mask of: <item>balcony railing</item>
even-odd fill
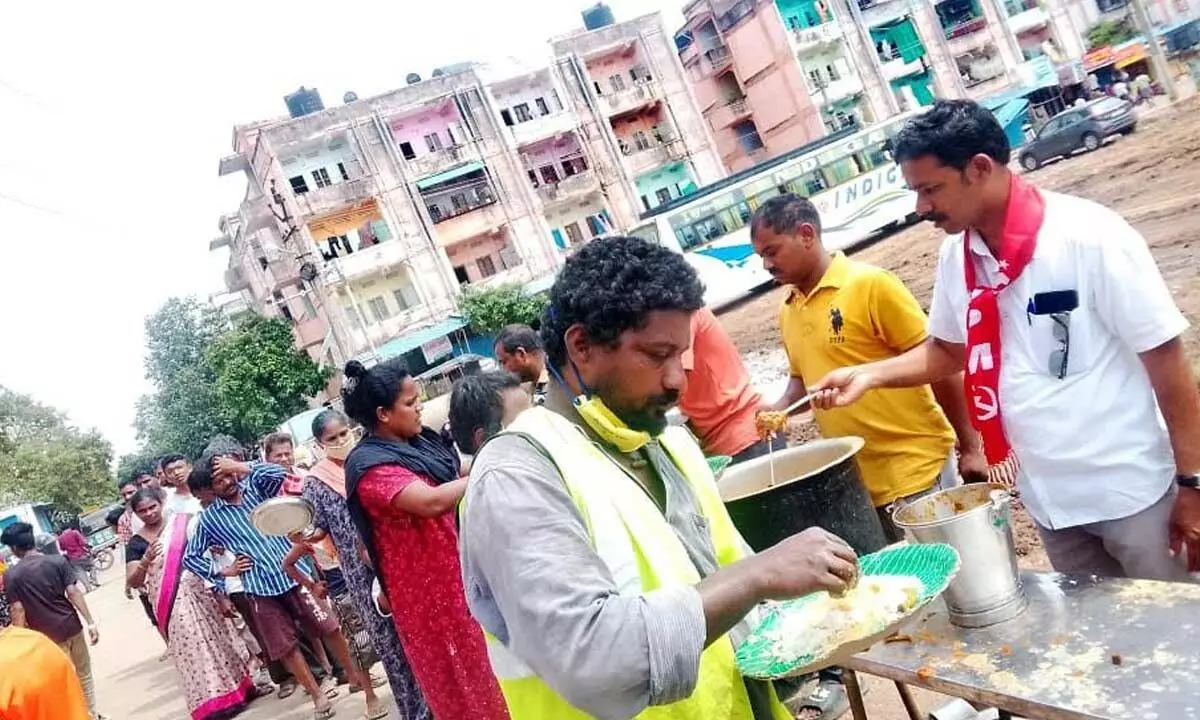
[[[407,161],[414,174],[418,177],[422,177],[435,174],[452,168],[468,159],[475,153],[467,145],[454,145],[423,155],[418,156]]]
[[[754,12],[758,0],[740,0],[716,19],[716,25],[719,30],[723,32],[727,31],[737,25],[740,21]]]
[[[822,105],[832,105],[844,100],[861,94],[864,90],[863,82],[858,75],[852,75],[847,77],[825,82],[820,86],[808,85],[810,96]]]
[[[610,115],[619,113],[634,109],[656,98],[658,94],[656,84],[652,81],[648,80],[623,90],[606,94],[601,96],[607,107]]]
[[[1019,35],[1046,26],[1050,21],[1049,13],[1034,2],[1033,6],[1015,13],[1009,8],[1010,16],[1007,23],[1014,34]]]
[[[720,130],[751,114],[751,109],[744,97],[732,100],[712,111],[709,116],[710,124],[714,130]]]
[[[702,63],[706,74],[711,74],[715,73],[731,64],[732,60],[731,54],[726,46],[722,45],[708,50],[704,52]]]
[[[385,268],[389,268],[400,264],[406,259],[407,251],[404,243],[399,238],[394,238],[338,258],[330,262],[335,263],[339,271],[334,276],[340,280],[350,280],[371,275]]]
[[[843,28],[835,21],[829,21],[813,27],[794,28],[791,33],[794,49],[798,52],[807,52],[819,49],[841,39],[843,35]]]
[[[671,162],[683,159],[685,155],[685,150],[677,135],[672,131],[660,131],[660,140],[651,139],[648,143],[638,144],[623,138],[620,142],[622,152],[631,171],[635,175]]]
[[[1005,66],[1002,60],[998,58],[994,58],[989,61],[977,62],[969,64],[963,76],[964,87],[968,88],[983,84],[996,78],[1004,76],[1006,72]]]
[[[360,177],[295,195],[297,205],[301,216],[318,216],[328,214],[355,202],[374,196],[376,189],[375,179],[368,177]]]
[[[982,17],[968,19],[957,23],[949,27],[943,27],[944,32],[946,39],[953,39],[966,36],[984,29],[987,24],[986,18]]]
[[[919,59],[908,62],[899,57],[892,59],[881,58],[883,73],[886,79],[890,81],[920,73],[925,71],[925,67]]]
[[[544,204],[552,204],[569,200],[600,188],[595,172],[589,169],[577,174],[563,179],[556,184],[543,185],[537,188],[537,192]]]
[[[444,217],[435,223],[435,232],[442,246],[450,246],[495,230],[506,223],[506,217],[499,202],[493,201],[489,203],[477,204],[464,208],[450,216]]]
[[[525,122],[519,122],[509,127],[517,146],[523,146],[550,137],[573,130],[576,125],[574,116],[565,110],[547,115],[535,117]]]

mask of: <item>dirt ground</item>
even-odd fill
[[[1200,332],[1195,328],[1200,315],[1200,176],[1200,96],[1194,96],[1175,105],[1156,110],[1144,117],[1134,135],[1117,139],[1095,152],[1055,162],[1028,176],[1038,185],[1047,189],[1085,197],[1117,210],[1146,237],[1160,268],[1177,301],[1193,325],[1184,338],[1193,366],[1200,369]],[[890,269],[900,277],[927,310],[930,302],[937,254],[945,234],[930,225],[921,223],[852,253],[857,259]],[[722,314],[721,321],[742,352],[769,352],[780,347],[777,311],[786,291],[779,287]],[[1032,569],[1049,568],[1040,541],[1029,517],[1019,507],[1014,521],[1021,564]],[[796,419],[788,435],[793,442],[810,439],[819,435],[809,416]]]

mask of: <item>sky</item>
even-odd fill
[[[582,27],[579,12],[590,0],[289,1],[267,0],[166,4],[131,0],[97,3],[46,1],[7,4],[0,53],[0,289],[0,384],[64,411],[75,426],[99,429],[113,444],[116,455],[135,450],[134,402],[151,388],[144,378],[144,319],[171,296],[218,294],[227,255],[208,251],[220,215],[235,210],[246,188],[241,176],[217,177],[218,158],[230,153],[233,125],[286,114],[282,96],[302,85],[319,89],[327,106],[337,104],[346,90],[365,97],[401,86],[405,75],[460,61],[539,56],[546,53],[546,39]],[[680,26],[683,0],[608,0],[619,21],[659,10],[670,32]]]

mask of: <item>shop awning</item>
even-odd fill
[[[419,348],[427,343],[441,338],[463,329],[466,325],[466,321],[456,316],[452,316],[440,322],[411,332],[407,332],[378,347],[374,357],[377,361],[384,361],[407,353]],[[370,358],[372,353],[365,353],[357,359],[365,362],[364,357]]]
[[[484,166],[482,162],[478,161],[472,161],[464,164],[422,179],[417,182],[418,189],[424,190],[437,185],[448,182],[476,171],[482,170]]]

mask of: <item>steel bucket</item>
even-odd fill
[[[856,437],[843,437],[815,441],[773,453],[775,484],[771,484],[771,455],[728,467],[722,474],[718,486],[732,520],[751,548],[758,552],[810,527],[817,526],[839,536],[860,554],[873,552],[885,546],[886,539],[869,495],[858,474],[853,456],[863,447],[863,439]]]
[[[920,543],[947,543],[958,551],[961,563],[958,573],[943,595],[951,622],[962,627],[983,627],[1011,619],[1024,610],[1026,603],[1019,576],[1010,516],[1012,497],[1005,486],[996,484],[970,484],[932,494],[894,508],[893,521],[914,541]]]

